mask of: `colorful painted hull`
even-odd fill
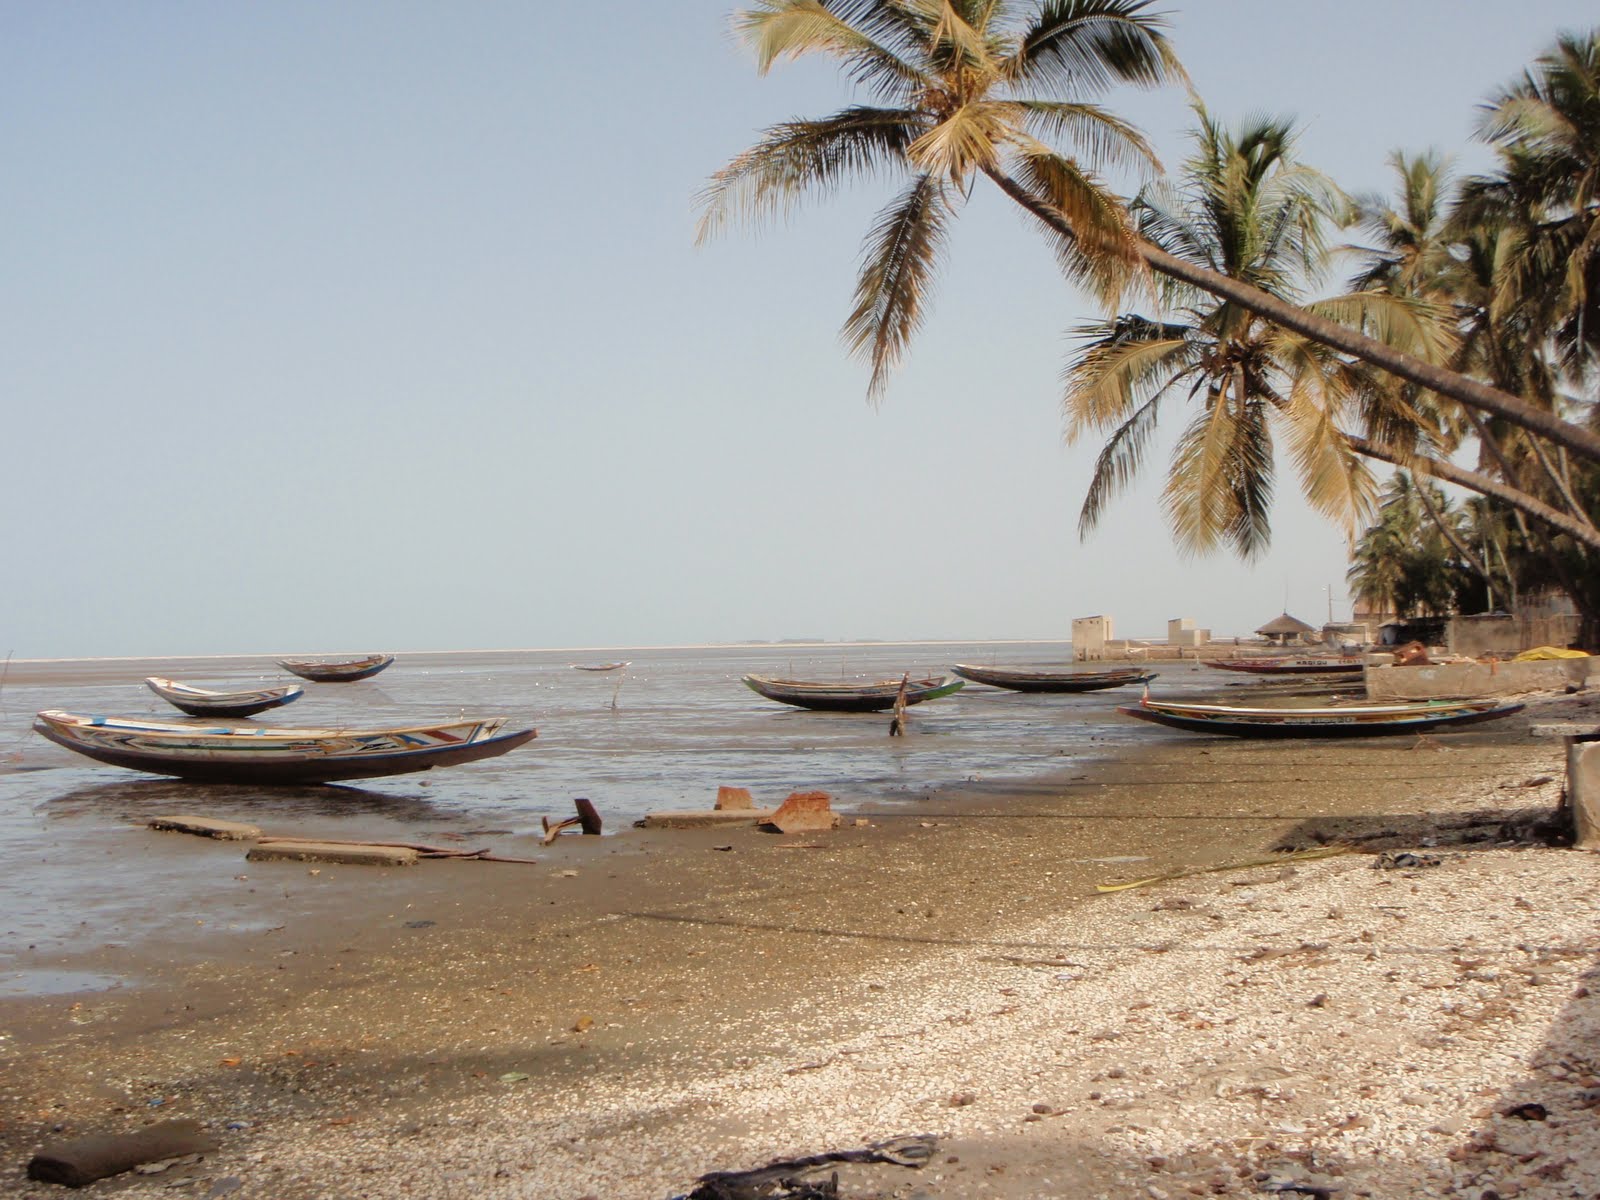
[[[497,756],[524,744],[537,736],[533,728],[502,734],[505,717],[422,726],[372,729],[282,728],[144,721],[134,718],[91,716],[51,710],[37,713],[34,730],[66,748],[111,765],[197,781],[260,784],[305,784],[410,773]]]
[[[1125,715],[1190,732],[1259,739],[1306,738],[1348,738],[1415,734],[1447,726],[1461,726],[1499,719],[1522,710],[1522,704],[1501,704],[1492,700],[1336,708],[1251,708],[1214,705],[1193,705],[1145,700],[1136,706],[1120,706],[1117,711]]]
[[[393,655],[379,654],[348,661],[278,660],[278,665],[298,676],[317,682],[346,682],[364,679],[374,675],[383,670],[394,661]]]
[[[901,679],[860,683],[823,683],[779,679],[750,675],[743,677],[744,684],[764,697],[794,706],[823,711],[854,712],[884,711],[895,706],[902,684]],[[906,704],[911,705],[951,694],[964,686],[965,681],[947,676],[936,676],[910,680],[905,684]]]
[[[1100,690],[1148,682],[1158,677],[1156,673],[1137,668],[1094,672],[1077,670],[1014,669],[956,664],[951,667],[953,673],[970,681],[1019,692],[1044,693],[1074,693]]]
[[[295,685],[234,692],[219,692],[198,688],[161,677],[148,677],[143,681],[156,694],[184,712],[201,717],[245,717],[290,703],[303,695],[303,689]]]
[[[1259,675],[1346,674],[1360,673],[1364,668],[1364,659],[1303,657],[1299,658],[1270,658],[1227,660],[1213,660],[1208,665],[1221,669]]]

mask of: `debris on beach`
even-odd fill
[[[499,855],[486,848],[471,850],[417,843],[301,836],[266,835],[258,827],[190,814],[156,816],[147,823],[149,828],[233,840],[249,840],[256,843],[246,854],[247,861],[322,861],[345,865],[375,865],[396,866],[411,865],[423,858],[443,858],[507,863],[534,864],[540,860]]]
[[[217,1148],[217,1142],[203,1131],[198,1121],[181,1119],[161,1122],[127,1134],[89,1135],[47,1145],[30,1159],[26,1175],[32,1180],[78,1187],[149,1164],[202,1154]]]
[[[860,1150],[831,1151],[792,1159],[774,1160],[764,1167],[749,1170],[712,1172],[699,1177],[695,1190],[672,1200],[751,1200],[754,1196],[766,1200],[839,1200],[837,1171],[823,1175],[823,1170],[842,1163],[871,1164],[881,1163],[919,1169],[930,1161],[937,1148],[937,1140],[933,1135],[921,1134],[898,1137],[871,1144]]]
[[[761,824],[775,826],[781,833],[806,832],[836,828],[841,818],[831,810],[831,794],[821,791],[791,793],[777,810]]]
[[[149,821],[149,828],[161,831],[180,832],[222,840],[257,840],[261,835],[261,829],[254,825],[188,814],[157,816]]]
[[[757,809],[747,788],[723,786],[719,788],[715,809],[650,813],[634,824],[641,828],[696,828],[748,824],[772,827],[783,833],[808,832],[836,828],[843,819],[831,810],[831,794],[822,791],[792,792],[777,809]]]
[[[579,797],[574,799],[577,816],[551,823],[548,818],[541,817],[543,832],[542,844],[548,846],[565,830],[578,825],[584,835],[599,836],[602,832],[602,820],[591,802],[587,798]]]
[[[1183,879],[1198,875],[1278,865],[1282,863],[1318,859],[1357,852],[1352,846],[1337,843],[1280,854],[1264,859],[1253,859],[1248,861],[1187,869],[1153,877],[1116,884],[1096,884],[1097,893],[1107,893],[1134,889],[1156,883]]]

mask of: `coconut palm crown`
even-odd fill
[[[1074,235],[1055,238],[1055,249],[1069,271],[1105,297],[1115,297],[1139,268],[1126,211],[1100,175],[1113,168],[1156,169],[1155,155],[1140,132],[1092,100],[1116,83],[1150,86],[1187,79],[1146,0],[1054,0],[1025,6],[1003,0],[763,0],[735,17],[736,30],[755,48],[762,73],[782,59],[818,54],[834,58],[872,102],[852,105],[823,118],[778,123],[713,177],[701,198],[700,238],[716,233],[731,219],[757,221],[785,213],[807,194],[826,194],[862,177],[886,176],[899,182],[898,194],[880,211],[865,240],[852,311],[842,331],[851,350],[870,364],[869,396],[876,399],[924,318],[950,225],[976,175],[999,172],[1016,179],[1070,218]]]
[[[1176,443],[1162,498],[1179,548],[1198,554],[1223,545],[1249,560],[1267,549],[1277,440],[1285,440],[1308,502],[1354,535],[1374,503],[1371,473],[1342,427],[1399,404],[1387,377],[1190,283],[1167,279],[1159,317],[1128,313],[1078,329],[1084,347],[1065,372],[1064,411],[1069,442],[1092,432],[1107,434],[1081,514],[1080,532],[1089,532],[1113,496],[1140,472],[1163,409],[1188,400],[1196,409]],[[1389,343],[1438,358],[1450,340],[1435,307],[1388,293],[1368,290],[1308,302],[1304,295],[1320,276],[1328,254],[1323,229],[1349,218],[1351,203],[1327,177],[1295,160],[1293,124],[1264,116],[1227,130],[1197,105],[1196,149],[1177,181],[1148,185],[1131,205],[1139,235],[1168,253],[1332,319],[1371,329]]]

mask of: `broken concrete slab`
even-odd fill
[[[311,861],[350,865],[407,866],[416,864],[420,856],[415,848],[406,847],[353,844],[319,843],[312,841],[273,841],[253,846],[247,855],[247,861]]]
[[[776,809],[748,809],[694,810],[651,813],[635,823],[639,828],[705,828],[752,824],[771,819]]]
[[[261,836],[261,829],[254,825],[189,814],[176,814],[153,817],[147,824],[152,830],[173,831],[225,840],[255,840]]]
[[[754,803],[749,789],[741,787],[719,786],[717,798],[715,805],[715,810],[736,810],[748,812],[754,809]]]
[[[829,793],[818,791],[793,793],[762,823],[772,825],[784,833],[817,831],[835,828],[840,822],[840,817],[831,810],[831,797]]]

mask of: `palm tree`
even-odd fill
[[[1354,535],[1373,505],[1375,485],[1359,454],[1341,431],[1342,419],[1368,391],[1360,365],[1191,285],[1172,282],[1163,288],[1165,318],[1126,314],[1078,329],[1087,346],[1066,372],[1065,410],[1069,443],[1091,431],[1108,434],[1080,515],[1080,533],[1092,529],[1112,496],[1138,474],[1164,405],[1187,398],[1198,405],[1176,445],[1163,497],[1180,548],[1199,553],[1224,543],[1247,559],[1267,548],[1276,439],[1287,438],[1307,500]],[[1294,130],[1287,122],[1259,117],[1230,133],[1197,106],[1196,148],[1178,185],[1147,186],[1131,206],[1139,235],[1168,252],[1298,304],[1326,258],[1324,222],[1344,217],[1349,202],[1329,178],[1293,160]],[[1391,338],[1409,337],[1417,344],[1448,341],[1417,306],[1399,296],[1374,290],[1308,304],[1311,313],[1383,327]]]
[[[1562,365],[1574,375],[1584,375],[1600,361],[1600,30],[1562,35],[1523,77],[1491,100],[1479,125],[1480,136],[1499,150],[1501,167],[1495,174],[1469,181],[1463,213],[1474,222],[1488,221],[1507,226],[1513,238],[1495,286],[1496,309],[1526,308],[1539,330],[1552,332]]]
[[[1100,183],[1099,170],[1151,158],[1138,132],[1086,98],[1118,82],[1149,86],[1185,78],[1149,0],[1041,0],[1025,7],[1010,0],[761,0],[735,17],[737,29],[756,50],[762,73],[780,59],[819,54],[834,57],[875,103],[853,105],[824,118],[779,124],[715,175],[703,196],[702,239],[735,215],[756,220],[785,210],[806,193],[831,190],[855,178],[886,174],[903,179],[903,191],[881,214],[871,233],[846,336],[873,366],[869,394],[877,395],[922,318],[926,296],[953,214],[975,176],[982,174],[1042,223],[1066,267],[1110,302],[1147,269],[1216,295],[1284,328],[1600,460],[1600,432],[1567,422],[1509,394],[1396,349],[1361,331],[1176,255],[1134,234],[1120,202]],[[1072,138],[1081,157],[1063,155],[1050,140]]]

